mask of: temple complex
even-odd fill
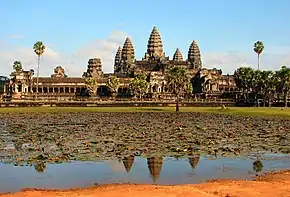
[[[193,91],[193,95],[198,95],[204,97],[220,97],[223,93],[234,91],[236,86],[233,76],[229,75],[222,75],[221,69],[211,69],[203,68],[202,63],[202,58],[199,46],[195,39],[189,44],[187,56],[183,55],[178,47],[172,58],[167,57],[163,49],[163,44],[160,33],[156,27],[153,27],[148,40],[147,47],[144,56],[141,60],[136,60],[135,55],[135,51],[133,43],[131,39],[127,37],[124,42],[123,46],[119,46],[116,50],[114,61],[111,63],[114,68],[114,73],[104,74],[102,70],[102,63],[100,58],[93,58],[89,59],[87,67],[84,73],[79,77],[68,77],[65,73],[64,67],[58,66],[56,67],[51,77],[39,77],[38,84],[38,97],[44,99],[57,99],[61,98],[72,99],[76,96],[85,94],[87,87],[86,79],[91,78],[96,80],[95,97],[110,97],[111,93],[107,86],[108,78],[113,75],[117,77],[120,83],[118,89],[118,97],[130,97],[130,81],[138,74],[145,74],[149,83],[148,94],[153,98],[161,99],[169,96],[166,80],[168,70],[174,67],[183,67],[187,69],[192,80]],[[12,72],[10,82],[5,85],[5,92],[13,94],[14,98],[23,99],[33,99],[36,92],[36,78],[33,70],[27,71],[20,70]]]

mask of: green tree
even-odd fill
[[[22,71],[22,63],[19,61],[14,61],[13,64],[13,69],[17,72]]]
[[[144,94],[148,92],[149,82],[148,83],[146,79],[147,79],[146,75],[142,74],[139,74],[135,76],[133,80],[132,80],[130,85],[130,89],[133,91],[134,95],[139,95],[140,100],[144,95]]]
[[[259,70],[253,70],[251,80],[249,85],[250,89],[250,93],[251,91],[253,98],[254,96],[254,98],[256,102],[258,98],[260,93],[261,93],[262,89],[262,72]]]
[[[95,78],[89,77],[91,78],[87,78],[85,81],[86,87],[89,91],[90,95],[95,94],[96,90],[97,82]]]
[[[272,71],[262,71],[261,74],[260,87],[261,85],[261,93],[263,97],[263,102],[265,107],[265,103],[267,99],[270,106],[270,99],[272,96],[273,91],[275,88],[275,80],[274,76],[276,74]]]
[[[191,88],[189,87],[191,83],[190,77],[186,68],[180,67],[175,67],[171,69],[170,69],[168,73],[167,80],[168,87],[170,92],[176,95],[176,111],[179,111],[179,100],[181,96],[185,96]]]
[[[258,58],[258,71],[260,68],[260,56],[262,53],[264,49],[264,46],[262,41],[256,41],[258,42],[254,43],[254,48],[253,49],[256,54],[257,54]]]
[[[237,69],[234,74],[235,82],[238,89],[238,90],[242,92],[242,96],[247,100],[249,99],[248,96],[251,91],[251,87],[254,70],[250,67],[241,67]]]
[[[281,92],[282,92],[284,96],[284,99],[285,107],[289,106],[287,105],[288,97],[288,93],[290,89],[290,68],[286,67],[287,66],[282,66],[282,67],[277,73],[279,79],[277,80],[279,80]]]
[[[110,76],[108,79],[107,86],[112,94],[113,97],[116,97],[117,95],[118,90],[119,86],[120,83],[118,78],[114,75]]]
[[[36,88],[36,97],[35,97],[37,101],[38,92],[38,89],[39,75],[40,58],[44,53],[46,48],[46,47],[43,43],[42,41],[38,41],[34,44],[33,49],[35,53],[38,57],[37,75]]]

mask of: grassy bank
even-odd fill
[[[33,107],[29,108],[0,108],[0,113],[55,113],[76,112],[174,112],[176,108],[172,107]],[[219,113],[248,115],[269,116],[279,116],[290,117],[290,108],[254,108],[256,107],[248,108],[240,108],[234,107],[223,109],[220,107],[183,107],[180,112],[206,112]]]

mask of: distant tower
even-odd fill
[[[190,65],[189,67],[194,69],[198,69],[202,68],[202,64],[200,50],[196,41],[194,40],[191,44],[189,48],[188,55],[188,61]]]
[[[119,46],[115,56],[114,65],[114,71],[115,73],[120,71],[120,65],[122,58],[122,50],[121,46]]]
[[[123,63],[131,64],[135,63],[134,62],[135,57],[134,48],[131,41],[129,37],[127,37],[123,46],[121,55],[121,59]]]
[[[102,70],[102,66],[101,59],[99,58],[91,58],[93,59],[89,59],[87,69],[87,73],[86,71],[83,75],[83,77],[88,77],[99,78],[101,77],[103,73]]]
[[[181,51],[180,52],[179,48],[177,48],[173,56],[173,60],[176,61],[183,61],[183,59]]]
[[[124,74],[130,74],[133,69],[135,60],[135,57],[134,48],[131,41],[129,37],[127,37],[124,42],[122,50],[118,49],[115,59],[115,72],[121,73]],[[121,60],[120,57],[120,53],[121,55]],[[118,64],[116,63],[119,62]]]
[[[153,29],[150,35],[147,46],[147,52],[145,54],[145,58],[144,56],[143,60],[150,60],[148,59],[156,60],[163,59],[165,57],[165,53],[163,51],[163,46],[162,42],[161,37],[156,27],[153,27]]]

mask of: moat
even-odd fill
[[[11,164],[6,164],[0,163],[0,169],[1,173],[0,180],[0,193],[7,192],[12,192],[19,191],[24,188],[62,189],[77,188],[82,188],[97,185],[116,183],[156,184],[166,185],[177,184],[192,184],[204,182],[208,180],[217,179],[251,180],[254,175],[276,170],[290,169],[290,155],[281,155],[274,154],[270,155],[264,155],[259,158],[262,163],[262,167],[258,167],[254,165],[255,157],[235,158],[221,158],[215,159],[211,156],[207,157],[199,157],[194,164],[189,158],[163,158],[160,164],[151,163],[145,158],[135,157],[132,165],[128,167],[125,161],[109,160],[96,162],[80,161],[74,161],[69,163],[55,164],[47,164],[42,168],[33,166],[17,167]]]
[[[1,162],[0,192],[15,191],[26,187],[49,188],[61,188],[84,187],[96,184],[119,183],[141,183],[174,184],[197,183],[212,179],[251,179],[255,174],[275,170],[290,169],[289,149],[290,139],[290,122],[286,117],[259,117],[239,115],[189,112],[176,113],[166,112],[96,112],[86,113],[77,112],[73,113],[32,113],[4,114],[0,121],[1,126],[0,155]]]

